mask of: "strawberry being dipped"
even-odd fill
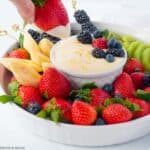
[[[90,104],[80,101],[75,101],[72,106],[72,120],[74,124],[83,125],[89,125],[93,124],[96,120],[97,116],[97,112],[96,111]]]
[[[66,10],[61,0],[41,0],[43,1],[42,5],[36,5],[35,12],[35,25],[43,31],[56,36],[61,37],[69,36],[70,34],[70,28],[68,15]]]
[[[48,68],[44,73],[41,78],[41,79],[39,83],[39,88],[41,95],[42,95],[47,99],[49,99],[53,97],[61,98],[65,98],[70,95],[69,94],[71,90],[71,85],[67,78],[61,73],[54,68]]]
[[[45,110],[51,119],[56,122],[61,121],[67,121],[71,122],[72,120],[71,111],[71,107],[72,107],[70,102],[64,99],[58,98],[52,98],[52,99],[47,101],[42,105],[42,109]],[[55,114],[57,115],[54,115]]]
[[[128,74],[124,72],[118,77],[117,78],[114,83],[114,95],[118,95],[122,97],[128,97],[126,98],[130,97],[133,97],[135,91],[135,87],[133,82],[129,74]]]

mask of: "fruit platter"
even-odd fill
[[[61,38],[45,32],[30,28],[26,30],[20,31],[21,38],[10,47],[4,57],[0,58],[1,69],[0,82],[6,94],[0,96],[0,102],[4,104],[9,103],[12,107],[14,114],[18,117],[17,121],[26,131],[50,140],[65,144],[81,146],[102,146],[122,143],[144,136],[150,132],[150,47],[148,38],[150,39],[149,34],[138,30],[116,25],[101,23],[103,22],[93,22],[85,10],[76,10],[74,14],[76,22],[71,24],[71,34],[67,37]]]

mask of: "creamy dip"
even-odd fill
[[[92,56],[92,52],[93,48],[91,44],[83,44],[78,41],[76,37],[77,36],[72,36],[61,41],[54,46],[51,56],[53,61],[52,60],[53,65],[62,70],[66,72],[85,74],[94,73],[100,73],[105,72],[109,70],[110,71],[122,64],[123,60],[124,62],[125,57],[115,57],[115,61],[112,63],[107,62],[105,59],[101,58],[96,58]]]

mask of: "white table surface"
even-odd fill
[[[30,134],[25,131],[19,126],[16,123],[16,117],[11,115],[11,107],[8,105],[0,105],[0,150],[3,146],[5,147],[18,146],[23,147],[27,150],[71,150],[119,150],[150,150],[150,134],[144,137],[134,141],[120,145],[104,147],[89,148],[85,147],[73,147],[55,143],[53,142],[47,141],[39,137]],[[150,31],[150,8],[149,10],[150,4],[149,0],[120,0],[122,1],[116,0],[78,0],[78,7],[86,9],[95,21],[96,20],[120,24],[137,27],[141,28],[145,30]],[[21,25],[22,21],[14,8],[10,3],[9,0],[1,0],[0,9],[0,29],[8,29],[10,32],[10,26],[13,24],[20,23]],[[5,37],[0,37],[0,55],[2,55],[13,41]],[[66,6],[69,11],[70,18],[72,18],[71,0],[64,0]],[[0,93],[3,93],[1,88]]]

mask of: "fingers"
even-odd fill
[[[24,20],[29,23],[33,23],[34,21],[35,11],[35,7],[31,0],[11,0],[16,7],[17,7],[18,11]]]

